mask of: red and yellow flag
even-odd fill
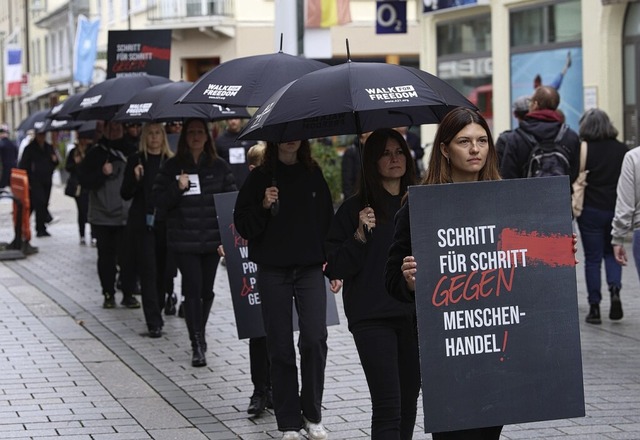
[[[349,0],[307,0],[306,19],[306,28],[328,28],[337,25],[342,25],[352,22],[351,18]]]

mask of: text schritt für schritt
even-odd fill
[[[443,307],[461,302],[476,301],[492,296],[499,297],[501,290],[511,291],[515,269],[527,267],[526,257],[527,249],[515,249],[501,250],[495,249],[497,237],[496,225],[479,225],[464,227],[444,228],[437,230],[437,243],[440,248],[454,248],[439,256],[439,270],[442,275],[433,292],[432,303],[435,307]],[[505,306],[443,312],[444,331],[452,331],[464,329],[516,325],[520,323],[521,313],[518,306]],[[471,335],[445,338],[446,357],[484,354],[500,352],[504,349],[498,344],[496,333],[478,335]],[[475,252],[463,253],[458,249],[473,246]],[[492,246],[491,250],[477,251],[477,246]]]

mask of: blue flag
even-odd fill
[[[93,74],[93,69],[97,54],[97,41],[100,24],[100,19],[89,20],[85,15],[79,15],[78,20],[76,36],[74,47],[74,64],[73,79],[84,85],[90,84]]]

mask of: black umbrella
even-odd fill
[[[28,116],[22,121],[21,121],[16,130],[18,131],[25,132],[31,129],[36,130],[34,131],[42,132],[45,126],[47,121],[46,116],[50,110],[48,109],[37,111],[32,113]]]
[[[74,130],[82,125],[83,121],[78,121],[67,119],[63,120],[51,119],[47,118],[43,131],[61,131]]]
[[[84,92],[76,94],[70,96],[63,101],[52,107],[46,117],[50,119],[61,120],[69,120],[74,118],[68,111],[74,106],[83,98]]]
[[[359,134],[377,129],[437,123],[452,109],[461,106],[476,109],[474,105],[448,83],[424,71],[410,67],[381,63],[350,61],[344,64],[333,66],[307,74],[281,88],[261,106],[247,124],[238,138],[279,142],[346,134]]]
[[[221,64],[202,76],[178,101],[182,103],[200,103],[219,104],[229,106],[252,107],[259,107],[275,92],[284,85],[310,72],[327,67],[326,63],[287,54],[281,51],[274,54],[251,56],[234,59]]]
[[[76,119],[81,120],[108,120],[112,118],[122,105],[126,103],[136,92],[149,87],[160,84],[170,82],[169,78],[151,75],[140,75],[138,76],[125,76],[108,79],[89,88],[78,102],[69,109],[69,113]]]
[[[250,114],[242,106],[231,109],[225,108],[219,105],[207,104],[176,104],[176,100],[186,92],[194,83],[186,82],[172,82],[149,87],[137,93],[126,103],[120,109],[112,119],[123,122],[160,122],[190,118],[200,118],[212,121],[231,118],[249,118]]]

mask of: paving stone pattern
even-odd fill
[[[247,341],[237,339],[225,267],[220,265],[214,288],[216,297],[207,330],[207,367],[197,369],[190,366],[190,346],[183,318],[166,316],[163,338],[148,339],[141,309],[130,310],[118,305],[122,294],[117,294],[118,308],[104,310],[96,269],[96,248],[78,245],[75,205],[59,185],[53,188],[50,210],[61,221],[48,227],[52,237],[31,239],[40,252],[23,260],[5,261],[0,264],[0,433],[4,439],[45,439],[57,437],[76,440],[173,439],[234,439],[257,440],[279,438],[272,410],[255,419],[245,413],[251,392]],[[577,269],[587,417],[507,426],[503,432],[502,439],[640,439],[640,290],[633,264],[624,270],[623,302],[626,317],[620,322],[612,322],[605,318],[599,327],[583,323],[587,308],[582,265]],[[369,439],[370,405],[368,390],[351,335],[347,329],[341,300],[338,296],[341,325],[329,328],[329,349],[322,419],[332,439]],[[10,203],[0,201],[0,242],[13,239]],[[430,439],[430,434],[423,433],[421,404],[414,439]],[[608,301],[604,299],[603,314],[608,314]]]

